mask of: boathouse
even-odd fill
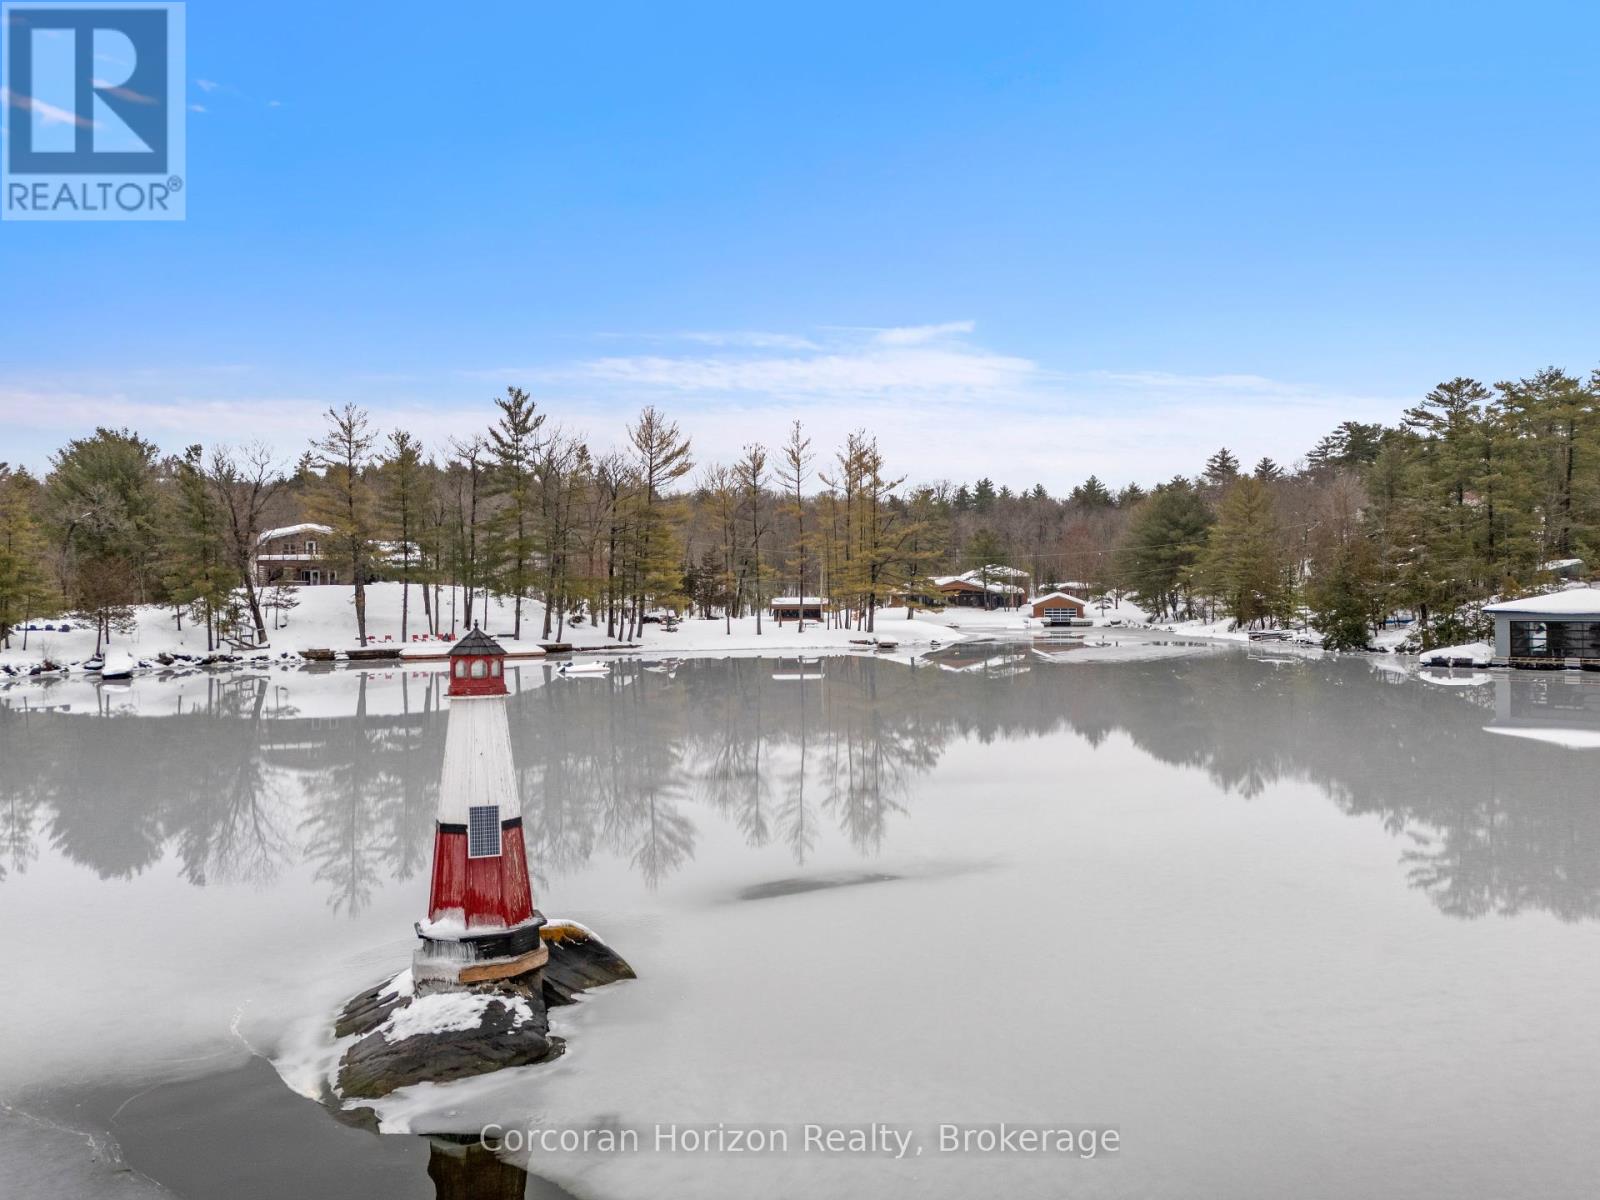
[[[1559,591],[1525,597],[1486,606],[1484,610],[1494,620],[1494,663],[1536,669],[1571,667],[1600,670],[1600,589],[1578,586]]]
[[[1053,591],[1036,597],[1031,602],[1032,616],[1043,621],[1047,625],[1065,625],[1086,619],[1087,601],[1062,591]]]

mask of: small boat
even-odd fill
[[[84,671],[88,673],[98,673],[102,670],[104,663],[104,658],[100,655],[94,655],[84,661],[82,665]]]
[[[881,640],[875,643],[876,650],[882,651],[895,650],[898,646],[898,642],[890,640]]]

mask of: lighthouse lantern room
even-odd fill
[[[449,714],[438,802],[432,876],[427,919],[416,926],[422,943],[413,960],[416,986],[433,990],[511,978],[541,968],[548,956],[539,933],[546,920],[534,907],[524,845],[520,800],[510,745],[503,649],[489,636],[474,628],[450,650]]]

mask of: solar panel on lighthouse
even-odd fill
[[[468,858],[497,857],[501,852],[499,807],[495,805],[469,807],[468,848]]]

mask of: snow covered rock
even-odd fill
[[[376,1099],[404,1086],[425,1081],[445,1082],[507,1067],[537,1063],[561,1054],[563,1041],[549,1036],[548,1016],[536,982],[518,987],[513,980],[480,990],[443,992],[410,997],[388,1009],[378,1025],[348,1049],[339,1063],[338,1089],[347,1098]]]
[[[1457,646],[1436,648],[1421,654],[1419,660],[1422,666],[1445,667],[1478,667],[1491,665],[1494,653],[1493,646],[1481,641]]]
[[[350,999],[334,1023],[335,1037],[356,1039],[338,1060],[337,1091],[345,1099],[376,1099],[407,1085],[422,1082],[445,1082],[504,1068],[547,1061],[563,1053],[564,1040],[550,1035],[547,1008],[571,1003],[584,990],[635,976],[633,969],[591,931],[574,921],[550,921],[539,931],[550,956],[546,965],[515,978],[458,989],[417,993],[407,971]]]

